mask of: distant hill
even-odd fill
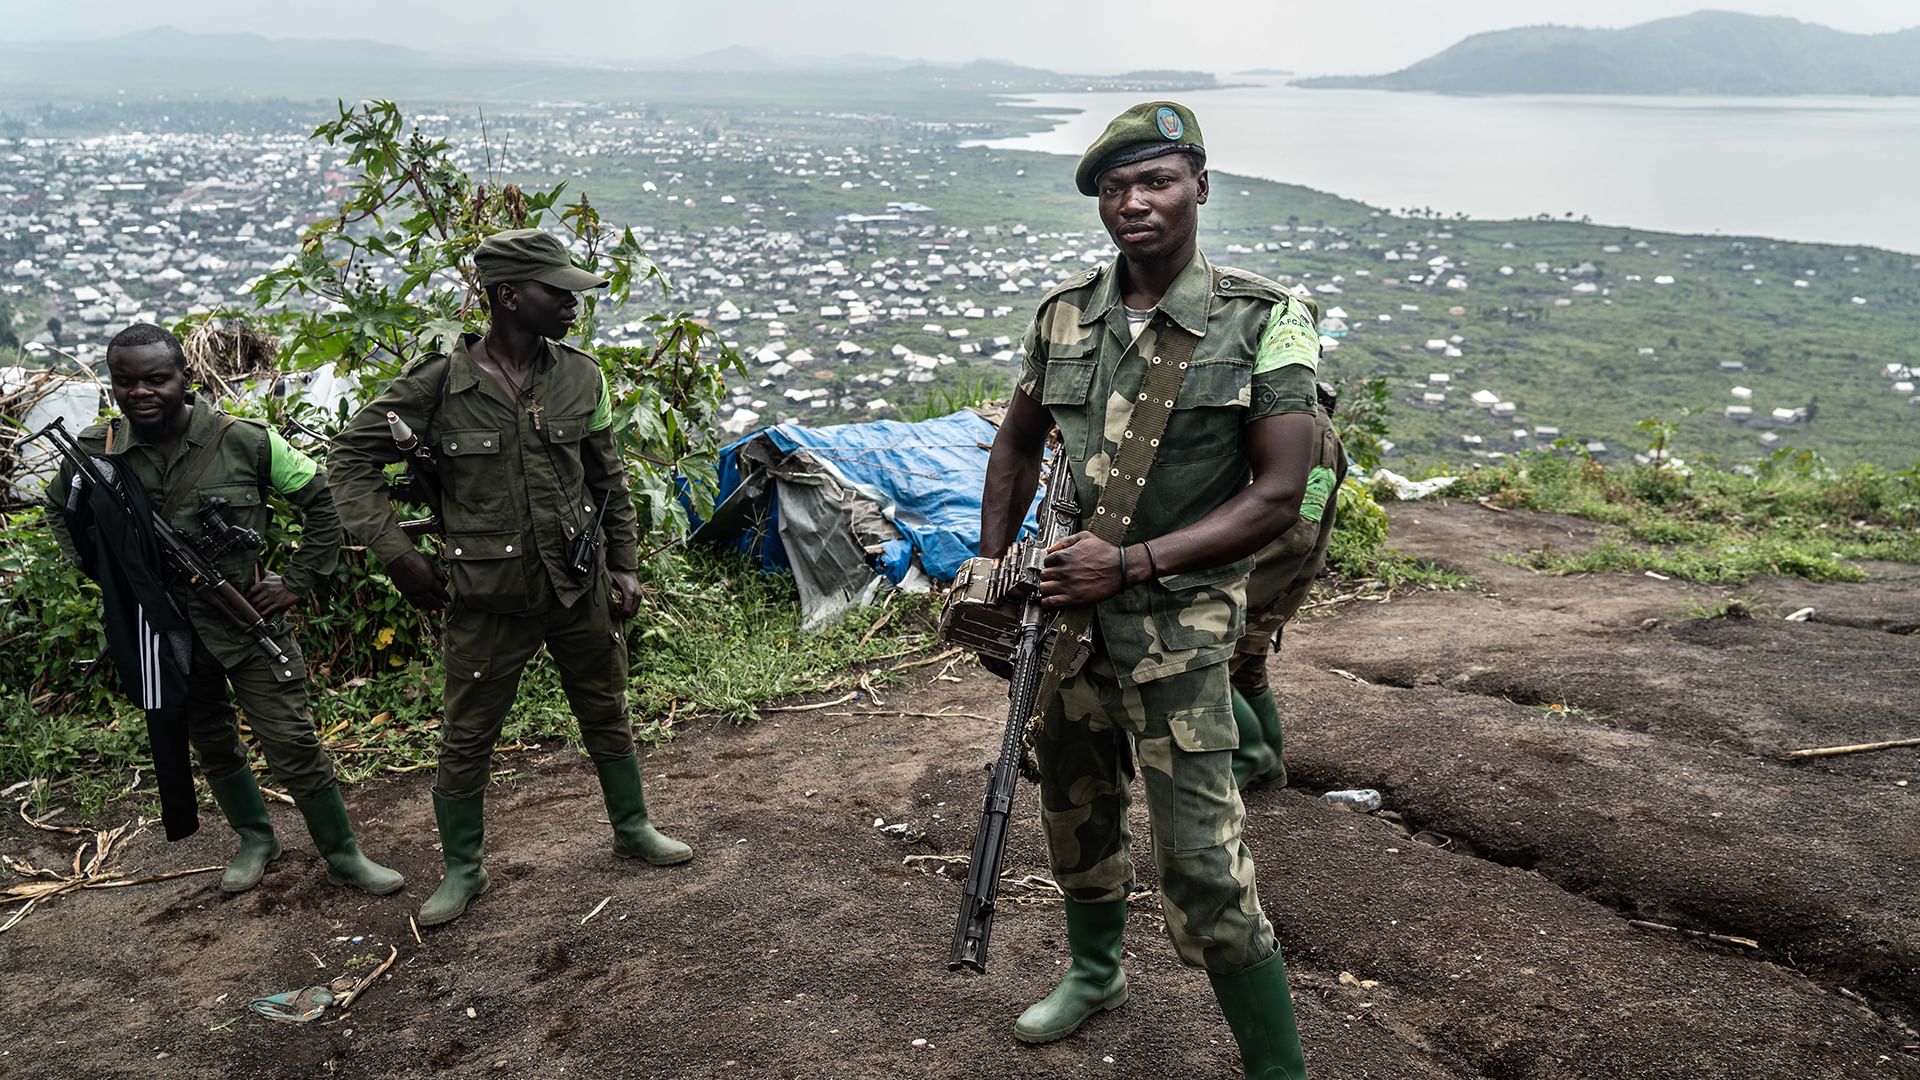
[[[1057,72],[994,60],[948,63],[860,53],[825,56],[789,55],[740,46],[632,62],[559,60],[448,47],[431,51],[365,40],[267,38],[253,33],[197,33],[159,27],[95,39],[0,43],[0,99],[224,99],[264,97],[446,96],[456,98],[599,98],[657,92],[660,80],[693,77],[756,81],[857,83],[868,87],[874,79],[940,91],[1181,90],[1216,86],[1209,72],[1148,71],[1092,76]]]
[[[1315,88],[1363,88],[1463,93],[1711,94],[1730,95],[1851,94],[1881,95],[1920,94],[1920,27],[1886,34],[1853,34],[1785,17],[1763,17],[1716,11],[1703,11],[1620,29],[1585,29],[1550,25],[1476,34],[1440,53],[1400,71],[1378,76],[1324,77],[1301,80],[1294,85]]]

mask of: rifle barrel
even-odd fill
[[[1010,816],[1024,742],[1025,731],[1040,678],[1042,628],[1036,601],[1028,600],[1028,619],[1023,620],[1010,689],[1008,715],[999,756],[989,768],[989,778],[968,870],[963,901],[955,927],[948,966],[950,970],[985,971]]]

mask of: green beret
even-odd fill
[[[560,240],[544,230],[530,228],[503,231],[486,237],[475,252],[474,258],[482,286],[532,280],[570,292],[608,287],[608,280],[574,266]]]
[[[1195,154],[1201,167],[1205,162],[1205,150],[1200,128],[1191,110],[1175,102],[1155,101],[1136,105],[1114,118],[1081,157],[1075,173],[1076,186],[1083,195],[1096,196],[1098,175],[1109,169],[1176,152],[1187,152]]]

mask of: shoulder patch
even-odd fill
[[[1088,270],[1076,273],[1054,285],[1042,296],[1040,304],[1043,305],[1067,293],[1095,284],[1107,268],[1107,264],[1100,264]]]
[[[1217,266],[1215,295],[1226,297],[1243,297],[1270,302],[1281,301],[1287,294],[1285,287],[1263,276],[1236,268],[1224,266]]]
[[[439,352],[428,352],[412,361],[402,369],[402,376],[410,376],[421,370],[429,364],[436,360],[450,360],[450,354]]]
[[[1256,375],[1294,365],[1304,366],[1311,372],[1316,371],[1320,355],[1319,337],[1303,306],[1285,298],[1274,303],[1256,354],[1254,369]]]

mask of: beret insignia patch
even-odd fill
[[[1177,112],[1172,107],[1162,106],[1156,111],[1156,123],[1159,131],[1168,141],[1176,141],[1181,138],[1184,131],[1183,123]]]

